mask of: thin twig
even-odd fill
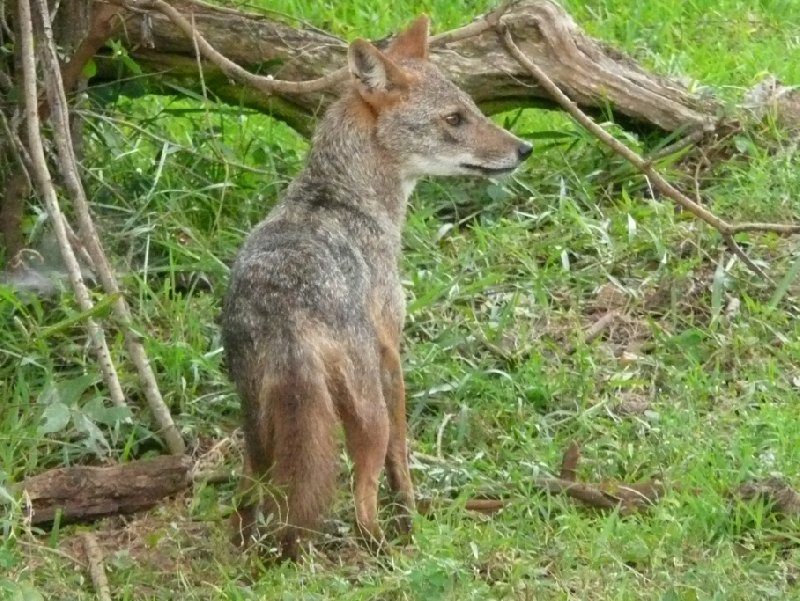
[[[29,536],[16,538],[15,544],[30,549],[38,559],[43,554],[47,553],[68,561],[81,568],[87,568],[88,564],[79,558],[58,547],[52,547],[48,544],[44,543],[36,535],[30,534]],[[30,537],[30,541],[25,539]]]
[[[31,163],[28,153],[18,136],[10,127],[4,113],[0,110],[0,124],[8,142],[7,146],[15,161],[18,165],[20,169],[20,177],[25,178],[25,187],[30,188],[31,184],[28,167]]]
[[[446,413],[437,431],[436,442],[436,454],[437,458],[442,459],[442,447],[443,437],[444,431],[447,425],[454,416],[455,415],[451,413]]]
[[[705,134],[704,130],[696,130],[681,138],[671,144],[657,150],[646,157],[646,161],[651,164],[657,162],[662,159],[677,153],[688,147],[696,144],[704,138]]]
[[[595,486],[590,484],[556,478],[540,478],[533,483],[537,488],[551,494],[563,494],[594,508],[613,509],[619,505],[619,501],[612,498],[604,493]]]
[[[555,84],[542,70],[523,54],[512,38],[510,30],[501,18],[498,28],[507,49],[512,56],[535,77],[538,82],[552,97],[557,103],[594,136],[632,164],[648,177],[654,188],[703,221],[715,228],[724,236],[731,236],[737,233],[747,231],[772,232],[785,235],[789,234],[800,233],[800,225],[788,224],[757,223],[732,224],[717,216],[689,198],[673,186],[653,167],[651,163],[620,142],[600,127],[589,117],[567,96]],[[752,268],[752,260],[744,263]],[[757,274],[762,275],[763,271],[756,269]]]
[[[347,74],[347,68],[341,68],[317,79],[299,82],[282,80],[276,80],[270,77],[260,76],[249,72],[220,53],[205,39],[179,11],[163,0],[115,0],[115,2],[127,8],[135,10],[149,9],[157,11],[165,15],[188,37],[194,41],[204,57],[218,67],[227,76],[245,83],[266,94],[309,94],[323,91],[343,80]]]
[[[165,439],[171,454],[181,454],[185,453],[185,444],[160,393],[156,379],[138,335],[133,329],[131,313],[103,249],[90,214],[88,201],[79,176],[70,131],[67,104],[50,23],[47,19],[42,19],[44,44],[40,45],[44,59],[44,73],[54,129],[54,139],[59,157],[59,165],[64,183],[72,198],[78,222],[80,237],[92,261],[106,293],[115,296],[112,309],[123,330],[128,353],[137,370],[148,405]],[[37,0],[41,14],[46,14],[46,0]]]
[[[0,0],[0,32],[4,32],[9,39],[14,40],[14,33],[10,27],[6,19],[6,6],[4,0]]]
[[[460,40],[479,35],[486,31],[497,27],[501,19],[508,9],[514,3],[510,0],[505,0],[498,8],[489,13],[483,15],[468,25],[452,30],[435,35],[430,37],[429,44],[434,47],[441,46]]]
[[[346,78],[349,69],[344,66],[320,78],[304,81],[277,80],[271,77],[260,76],[249,72],[220,53],[202,36],[188,19],[164,0],[111,0],[115,3],[133,10],[152,9],[165,15],[188,37],[193,40],[203,57],[211,62],[229,77],[245,83],[268,95],[275,94],[300,95],[321,92],[329,89]],[[431,37],[429,42],[432,47],[442,46],[466,38],[476,36],[486,31],[497,27],[502,17],[513,2],[506,0],[499,8],[463,27],[436,35]]]
[[[729,250],[742,260],[749,269],[770,283],[774,283],[767,273],[758,266],[744,251],[735,240],[732,234],[727,234],[723,233],[722,236],[725,243]]]
[[[0,232],[7,256],[7,262],[10,266],[24,246],[24,240],[21,226],[24,212],[25,200],[32,188],[30,173],[32,169],[32,163],[28,152],[19,136],[20,121],[15,114],[10,124],[4,112],[0,109],[0,123],[6,139],[5,146],[20,168],[16,172],[12,172],[6,183],[5,190],[5,196],[0,204]]]
[[[609,328],[618,317],[618,312],[614,310],[610,310],[601,317],[586,328],[583,333],[582,340],[582,344],[589,344]],[[577,350],[578,344],[568,344],[565,350],[565,354],[572,354]]]
[[[80,238],[75,232],[68,220],[64,219],[64,222],[68,237],[74,250],[86,266],[95,274],[97,270],[92,259]]]
[[[791,235],[800,233],[800,225],[790,224],[780,224],[756,222],[744,222],[746,223],[729,224],[729,228],[727,232],[722,232],[732,235],[745,232],[772,232],[781,235]]]
[[[109,584],[106,576],[103,561],[103,555],[97,543],[95,536],[88,532],[81,535],[81,538],[89,567],[89,571],[97,596],[100,601],[112,601]]]
[[[41,135],[38,111],[38,103],[32,20],[29,0],[20,0],[17,4],[19,21],[18,26],[21,58],[23,74],[23,88],[29,151],[37,187],[45,202],[57,240],[77,301],[82,311],[87,312],[94,308],[88,291],[82,279],[80,268],[70,245],[64,224],[64,220],[46,162]],[[106,341],[104,332],[92,318],[87,318],[86,326],[95,351],[102,374],[113,403],[119,406],[125,406],[125,398]]]

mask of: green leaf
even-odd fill
[[[142,69],[127,53],[120,57],[123,63],[128,69],[132,73],[138,75],[142,75]]]
[[[734,139],[734,145],[738,151],[742,154],[747,155],[751,155],[755,154],[756,148],[752,140],[747,137],[743,136],[736,136]]]
[[[6,505],[7,504],[13,504],[15,500],[9,492],[6,487],[0,484],[0,504]]]
[[[16,553],[10,548],[6,548],[0,547],[0,569],[9,570],[19,564],[20,560],[17,553]],[[3,593],[2,582],[0,582],[0,593]],[[5,598],[4,596],[0,596],[0,598]]]
[[[132,74],[138,75],[142,74],[142,69],[129,55],[126,49],[119,41],[112,40],[108,42],[112,49],[114,57],[119,59]]]
[[[199,102],[204,102],[205,98],[200,94],[190,89],[180,85],[167,82],[164,86],[174,90],[187,97],[195,100]]]
[[[502,202],[508,200],[512,196],[507,189],[500,185],[494,183],[490,183],[486,188],[487,195],[495,202]]]
[[[107,407],[102,398],[93,398],[83,406],[82,411],[88,418],[96,423],[111,427],[123,422],[130,422],[132,415],[131,408],[115,406]]]
[[[82,375],[60,383],[56,387],[56,394],[58,401],[68,406],[76,405],[78,401],[87,389],[94,384],[97,380],[95,376],[91,374],[84,374]]]
[[[261,165],[267,164],[269,158],[266,150],[262,147],[259,146],[254,148],[252,152],[253,160],[256,164]]]
[[[38,590],[31,584],[26,582],[19,583],[19,588],[17,594],[17,598],[21,601],[44,601],[44,598]]]
[[[39,433],[46,434],[59,432],[65,429],[70,420],[71,414],[70,408],[62,402],[56,401],[46,407],[42,415],[44,422],[39,428]]]
[[[705,332],[696,328],[691,328],[684,331],[673,339],[677,346],[685,351],[690,351],[694,350],[703,343],[706,338]]]
[[[82,70],[82,76],[87,79],[90,79],[96,75],[97,71],[97,67],[96,63],[92,57],[85,65]]]
[[[99,456],[105,456],[110,447],[105,437],[99,428],[83,413],[76,412],[74,415],[74,422],[76,430],[82,434],[86,435],[86,439],[85,443],[87,447]]]

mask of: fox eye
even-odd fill
[[[462,124],[465,120],[463,114],[460,112],[455,112],[446,116],[444,119],[447,124],[451,126],[456,127]]]

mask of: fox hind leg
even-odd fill
[[[347,448],[354,465],[353,485],[357,530],[371,549],[380,550],[384,544],[384,536],[378,521],[378,491],[380,474],[384,464],[389,440],[389,420],[380,402],[364,404],[368,411],[361,411],[347,419],[343,419]]]
[[[395,496],[395,511],[394,524],[400,534],[409,534],[411,530],[411,519],[415,508],[414,491],[408,464],[406,421],[405,392],[401,361],[398,353],[393,347],[385,347],[382,352],[383,382],[383,389],[390,422],[390,433],[385,461],[389,487]]]
[[[261,489],[266,479],[272,465],[271,435],[269,423],[245,423],[245,434],[244,464],[236,495],[236,507],[230,521],[232,532],[231,542],[238,547],[247,547],[256,539],[256,526],[261,506]]]

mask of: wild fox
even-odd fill
[[[421,15],[382,52],[361,38],[349,46],[348,63],[352,80],[342,97],[331,106],[318,126],[306,166],[289,187],[284,198],[249,236],[234,263],[222,316],[223,339],[229,373],[241,396],[245,439],[245,466],[240,488],[241,502],[232,520],[237,544],[244,544],[252,537],[259,509],[274,517],[276,542],[284,557],[297,557],[300,535],[314,529],[332,497],[337,471],[336,428],[341,421],[354,467],[354,491],[357,529],[371,543],[380,545],[384,538],[377,517],[377,496],[381,469],[385,464],[390,488],[398,499],[397,528],[408,532],[415,499],[407,462],[405,399],[399,346],[405,307],[397,264],[407,200],[418,178],[428,175],[492,175],[511,172],[531,154],[531,146],[485,118],[471,100],[427,60],[429,20]],[[256,492],[266,483],[279,492],[260,498]]]

